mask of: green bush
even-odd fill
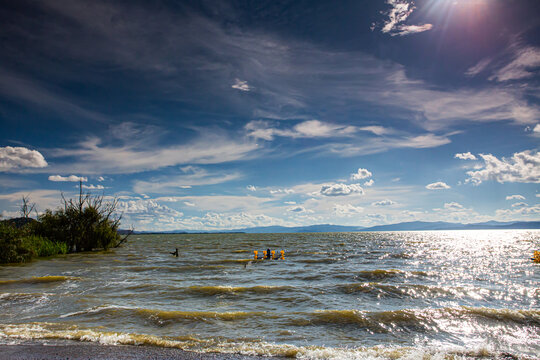
[[[35,221],[28,217],[28,211],[21,211],[25,216],[21,218],[0,221],[0,263],[24,262],[28,261],[33,257],[44,257],[71,252],[88,251],[96,249],[105,249],[118,246],[126,240],[128,236],[122,237],[117,233],[121,216],[114,216],[117,203],[116,199],[109,203],[103,203],[103,196],[94,197],[89,194],[83,195],[81,182],[78,200],[66,200],[63,196],[64,207],[53,212],[48,209]],[[23,197],[23,208],[26,209],[29,202],[28,197]]]
[[[13,225],[7,222],[0,222],[0,263],[16,263],[29,261],[32,257],[33,253],[31,247],[24,240],[25,231],[21,229],[18,229]]]
[[[34,256],[41,257],[46,257],[61,254],[66,254],[68,251],[67,244],[59,242],[54,242],[46,238],[36,235],[30,235],[22,239],[23,244],[26,244],[26,248],[30,250]]]

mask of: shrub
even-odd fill
[[[15,226],[3,220],[0,224],[0,263],[6,263],[25,262],[30,260],[32,256],[32,251],[28,246],[28,244],[23,241],[24,231],[16,228]]]

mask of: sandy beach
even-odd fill
[[[166,348],[147,346],[142,346],[120,345],[116,346],[110,345],[102,345],[91,343],[79,343],[75,344],[55,345],[32,344],[16,345],[0,345],[0,360],[36,360],[40,359],[54,360],[58,359],[81,360],[100,360],[119,359],[123,360],[146,359],[151,359],[155,360],[164,359],[203,360],[215,359],[224,360],[236,360],[261,359],[262,357],[233,354],[213,353],[200,353],[171,348]]]

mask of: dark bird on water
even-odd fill
[[[176,257],[178,257],[179,256],[178,249],[177,247],[175,250],[176,251],[169,253],[175,256]]]

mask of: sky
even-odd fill
[[[60,207],[62,194],[68,198],[77,195],[80,180],[85,191],[117,200],[123,227],[143,231],[168,230],[221,230],[263,226],[300,226],[318,224],[369,226],[410,221],[434,221],[471,222],[540,220],[540,2],[536,0],[457,0],[305,1],[301,0],[185,1],[22,0],[0,2],[0,212],[4,218],[18,217],[22,196],[29,196],[39,212]]]

